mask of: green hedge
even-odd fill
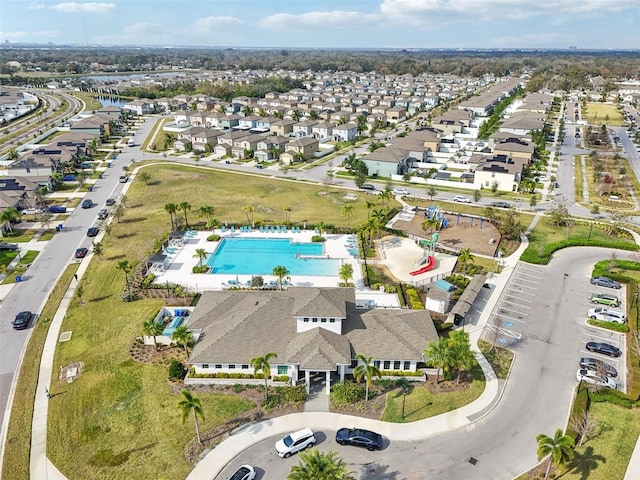
[[[196,373],[195,368],[196,367],[192,367],[189,374],[190,378],[206,378],[229,379],[264,379],[263,375],[259,373],[258,374],[236,373],[218,372],[220,373]],[[280,382],[285,382],[289,380],[289,377],[286,375],[282,375],[278,376],[273,376],[273,381]]]
[[[535,244],[529,246],[523,253],[520,258],[521,261],[534,264],[547,264],[554,252],[563,248],[574,246],[586,246],[601,247],[633,251],[637,250],[637,244],[624,240],[589,240],[583,237],[580,237],[547,244],[545,246],[542,256],[539,255]]]
[[[410,371],[399,371],[395,370],[391,371],[382,370],[380,372],[382,376],[393,376],[414,377],[423,377],[424,375],[422,372],[418,371],[414,372]]]
[[[405,288],[406,295],[407,294],[410,306],[411,309],[420,310],[424,310],[425,308],[419,294],[416,289],[412,287]]]
[[[320,243],[325,242],[326,238],[320,235],[313,235],[311,240],[315,243]]]
[[[209,235],[206,240],[209,241],[219,241],[221,237],[217,234],[211,234],[213,235]]]
[[[587,322],[590,325],[622,333],[627,333],[629,330],[629,326],[626,324],[622,324],[614,322],[604,321],[600,321],[589,318]]]
[[[155,278],[155,274],[151,273],[149,273],[144,279],[142,283],[142,287],[144,288],[148,288],[154,280]]]
[[[591,401],[598,402],[606,402],[618,405],[628,409],[632,408],[634,401],[630,399],[623,393],[616,390],[609,389],[599,392],[594,392],[590,393],[590,397]]]

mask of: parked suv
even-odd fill
[[[84,209],[88,209],[92,207],[93,205],[93,204],[92,200],[88,199],[86,199],[82,201],[81,207]]]
[[[579,369],[577,372],[576,377],[578,381],[585,381],[585,382],[614,389],[618,388],[617,387],[616,383],[612,380],[606,376],[599,376],[596,372],[589,370],[583,369]]]
[[[107,209],[101,209],[98,214],[97,217],[99,220],[103,220],[107,218],[109,213]]]
[[[288,435],[281,440],[278,441],[275,446],[276,453],[281,457],[287,458],[291,456],[292,454],[305,449],[313,447],[316,442],[316,439],[314,434],[310,428],[304,428],[304,429],[294,432]]]
[[[467,203],[472,203],[470,199],[467,197],[463,195],[455,195],[453,199],[454,202]]]
[[[595,303],[614,307],[618,307],[620,304],[620,300],[616,295],[606,294],[592,294],[590,299],[592,303]]]
[[[611,322],[622,323],[626,323],[626,315],[622,311],[611,309],[604,307],[596,307],[588,311],[588,316],[592,319]]]

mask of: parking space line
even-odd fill
[[[520,275],[533,277],[539,279],[543,278],[543,276],[542,275],[538,275],[530,274],[526,272],[522,272],[518,271],[517,273],[516,271],[516,276],[518,276]]]
[[[524,295],[533,296],[533,297],[537,296],[536,294],[523,291],[524,290],[513,289],[510,287],[505,291],[509,292],[513,290],[519,295]]]
[[[520,283],[514,281],[513,284],[519,286],[520,286],[524,288],[528,288],[526,289],[537,291],[538,289],[533,287],[529,285],[520,284]],[[537,285],[537,283],[534,284]]]
[[[520,302],[526,302],[533,303],[534,300],[530,299],[521,298],[514,295],[511,295],[507,294],[506,296],[505,294],[505,299],[513,298],[514,299]]]
[[[513,322],[526,323],[525,320],[507,316],[507,315],[498,314],[494,313],[493,316],[496,317],[500,317],[501,321]]]
[[[618,344],[622,343],[621,342],[620,340],[613,336],[608,337],[600,336],[596,335],[597,330],[593,329],[595,330],[592,330],[593,334],[591,334],[588,332],[584,332],[584,335],[597,340],[609,342],[614,342]],[[585,341],[586,344],[589,341]]]

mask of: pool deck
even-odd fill
[[[235,238],[290,239],[295,242],[311,243],[311,238],[318,234],[311,230],[303,230],[299,232],[261,232],[255,229],[250,232],[233,232],[217,229],[213,231],[199,231],[189,236],[185,236],[183,247],[175,247],[175,253],[171,255],[164,272],[156,273],[155,284],[179,284],[188,290],[196,293],[209,290],[221,290],[233,287],[246,287],[250,283],[252,275],[218,274],[194,274],[191,269],[197,265],[196,250],[202,248],[209,254],[213,253],[220,243],[205,240],[213,233],[218,234],[221,238]],[[394,277],[400,281],[418,285],[430,282],[451,272],[455,265],[456,257],[436,252],[436,264],[433,269],[416,276],[411,276],[410,272],[416,269],[415,261],[423,255],[423,249],[408,238],[388,237],[378,242],[383,258],[376,260],[368,260],[372,264],[380,264],[386,266]],[[324,253],[328,258],[340,260],[341,264],[350,263],[353,268],[353,281],[357,298],[372,298],[369,287],[365,287],[359,260],[348,251],[353,249],[348,240],[356,237],[353,235],[325,234]],[[341,281],[337,274],[330,276],[312,276],[292,275],[287,285],[299,287],[338,287]],[[382,295],[380,291],[375,298],[377,306],[392,307],[400,306],[393,299],[394,295]],[[262,275],[265,285],[278,281],[275,275],[256,273]]]
[[[220,241],[213,242],[205,240],[213,233],[218,234],[221,238],[233,238],[290,239],[294,242],[305,243],[311,243],[311,238],[318,234],[311,230],[303,230],[298,233],[290,232],[283,233],[271,232],[261,232],[255,229],[250,232],[233,232],[217,229],[213,231],[198,231],[191,236],[185,236],[183,247],[174,247],[176,251],[170,258],[164,272],[156,273],[155,284],[179,284],[188,290],[196,292],[208,290],[219,290],[236,286],[246,286],[251,280],[252,275],[218,274],[192,274],[192,268],[197,265],[198,261],[195,255],[196,250],[202,248],[209,254],[214,253]],[[364,288],[359,261],[349,253],[348,239],[353,235],[339,235],[325,234],[324,253],[328,258],[340,260],[341,265],[347,263],[351,264],[354,272],[352,281],[357,290]],[[336,272],[336,276],[311,276],[291,275],[289,285],[300,287],[338,287],[341,280]],[[265,283],[277,282],[277,277],[271,274],[255,273],[262,275]]]

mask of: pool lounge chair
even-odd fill
[[[220,229],[221,233],[224,233],[226,231],[226,227],[222,226]]]
[[[235,231],[235,227],[233,226],[230,227],[230,232],[234,233]]]

